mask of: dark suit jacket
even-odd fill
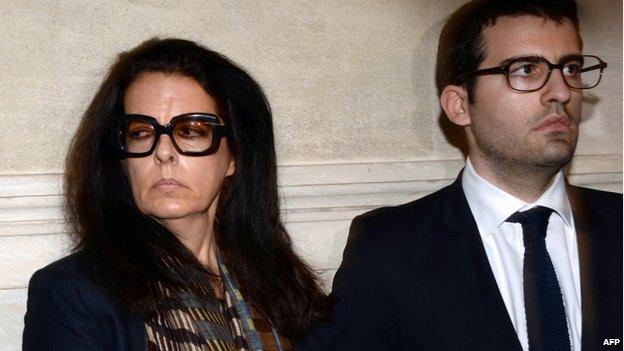
[[[332,296],[337,299],[332,323],[318,326],[310,331],[303,342],[298,345],[298,350],[441,350],[518,351],[522,350],[492,272],[475,222],[462,189],[460,177],[453,184],[419,200],[399,206],[377,209],[357,217],[353,220],[342,263],[334,279]],[[571,199],[579,245],[582,300],[582,350],[617,350],[614,346],[603,347],[604,338],[622,338],[622,195],[570,186],[568,194]]]
[[[23,351],[45,350],[49,351],[98,350],[143,351],[147,349],[147,340],[143,321],[140,317],[123,312],[113,302],[111,298],[92,282],[85,269],[87,263],[83,261],[79,255],[71,255],[51,264],[35,273],[32,277],[29,284],[27,310],[25,317],[25,327],[23,337]]]

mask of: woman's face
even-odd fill
[[[162,134],[154,151],[150,156],[130,158],[123,161],[135,201],[139,209],[146,214],[161,220],[165,223],[188,219],[199,220],[213,219],[216,212],[219,194],[225,178],[233,174],[235,169],[234,160],[228,147],[226,138],[221,138],[219,150],[211,155],[197,157],[180,155],[175,149],[169,136]],[[140,114],[154,117],[161,125],[165,125],[174,117],[185,113],[198,112],[217,114],[216,101],[206,93],[199,83],[193,79],[182,75],[157,73],[146,73],[139,76],[126,90],[124,96],[125,114]]]

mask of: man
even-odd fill
[[[343,260],[334,280],[332,295],[337,299],[332,323],[310,333],[300,349],[371,350],[621,350],[622,324],[622,196],[568,185],[561,170],[572,158],[578,136],[583,90],[597,85],[606,63],[594,56],[583,56],[575,1],[504,1],[486,0],[467,3],[452,15],[442,31],[439,54],[440,104],[451,122],[463,128],[469,149],[465,168],[453,184],[414,202],[395,207],[378,209],[354,218]]]

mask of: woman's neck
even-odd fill
[[[218,273],[217,252],[217,247],[214,232],[214,217],[205,215],[201,216],[188,216],[183,218],[162,220],[162,222],[198,260],[201,264],[208,267],[214,273]]]

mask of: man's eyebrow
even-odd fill
[[[502,66],[507,64],[512,61],[520,59],[525,59],[529,61],[538,60],[547,60],[544,56],[540,55],[518,55],[505,59],[498,64]]]
[[[518,55],[506,59],[500,62],[499,65],[503,66],[507,64],[512,61],[520,59],[525,59],[529,61],[536,60],[545,60],[549,62],[551,61],[547,59],[541,55]],[[578,53],[579,54],[569,54],[560,58],[557,62],[551,63],[556,64],[568,61],[574,59],[582,59],[582,54]]]
[[[576,59],[581,60],[583,60],[582,54],[570,54],[563,57],[558,61],[560,62],[564,62]]]

